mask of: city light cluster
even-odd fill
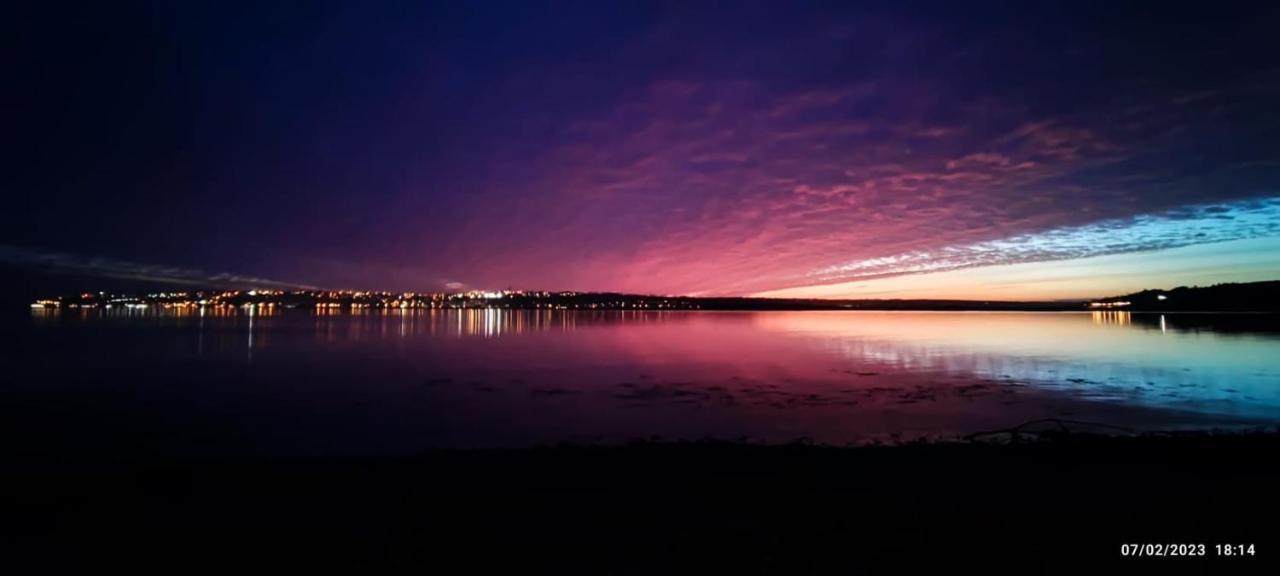
[[[41,309],[82,308],[96,309],[182,309],[295,308],[320,310],[505,308],[512,309],[697,309],[701,306],[692,299],[636,295],[507,290],[499,291],[472,291],[453,293],[382,292],[372,291],[329,291],[311,290],[289,291],[257,289],[253,290],[174,292],[124,294],[101,292],[86,292],[70,297],[48,298],[37,300],[30,306]]]

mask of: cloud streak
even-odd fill
[[[860,260],[822,268],[809,273],[808,277],[820,283],[842,282],[914,274],[923,274],[980,267],[1074,259],[1126,253],[1151,251],[1230,241],[1280,236],[1280,197],[1234,203],[1194,206],[1151,215],[1109,220],[1087,225],[1018,235],[1004,239],[911,252]]]
[[[546,227],[530,231],[528,244],[479,255],[483,268],[518,277],[526,271],[514,262],[564,261],[565,245],[575,246],[573,265],[557,270],[559,279],[577,287],[665,293],[742,294],[844,279],[1154,249],[1254,235],[1259,228],[1245,225],[1250,207],[1269,206],[1264,189],[1252,187],[1253,179],[1273,168],[1261,166],[1246,174],[1219,162],[1191,176],[1169,167],[1167,157],[1180,142],[1164,139],[1170,131],[1189,130],[1199,121],[1196,114],[1172,114],[1162,109],[1081,112],[1052,118],[1035,117],[1016,104],[985,101],[984,105],[918,99],[930,87],[898,79],[842,88],[786,91],[744,80],[724,82],[657,82],[633,94],[609,115],[574,123],[566,140],[540,157],[543,180],[519,185],[540,192],[519,200],[517,212]],[[1193,221],[1178,214],[1211,214],[1221,203],[1233,221],[1212,217],[1215,226],[1188,231]],[[1132,228],[1125,242],[1086,248],[1105,234]],[[1125,122],[1108,122],[1109,113],[1124,116]],[[1160,235],[1154,222],[1167,223]]]
[[[143,282],[184,285],[212,288],[255,288],[315,289],[315,286],[223,272],[215,273],[189,268],[144,264],[114,259],[83,256],[65,253],[53,253],[15,246],[0,245],[0,262],[60,274],[78,274],[87,276],[130,280]]]
[[[480,11],[399,7],[295,17],[286,35],[233,11],[135,15],[126,10],[70,27],[63,13],[51,10],[30,49],[14,139],[23,143],[3,186],[15,197],[0,214],[0,244],[115,255],[127,262],[65,256],[62,267],[129,276],[208,281],[206,270],[241,269],[333,287],[433,290],[450,286],[745,295],[847,277],[1058,258],[1217,240],[1231,227],[1251,229],[1235,211],[1214,227],[1209,209],[1280,195],[1280,71],[1267,10],[1162,10],[1160,19],[1141,7],[1014,4],[979,11],[953,2],[910,7],[792,3],[784,7],[746,2],[725,19],[722,8],[701,3]],[[181,269],[132,262],[172,262]]]

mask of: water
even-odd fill
[[[638,438],[693,439],[712,438],[783,442],[804,438],[831,444],[955,437],[1043,418],[1063,418],[1139,430],[1237,427],[1280,424],[1280,338],[1271,316],[1153,315],[1118,313],[763,312],[596,312],[475,310],[459,311],[405,310],[321,313],[298,310],[213,312],[38,310],[7,325],[9,341],[0,357],[0,414],[10,450],[29,457],[102,458],[155,455],[407,453],[432,447],[514,447],[563,442],[620,442]]]

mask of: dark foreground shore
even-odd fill
[[[411,457],[281,461],[243,460],[129,463],[108,467],[26,466],[6,471],[4,542],[7,573],[138,572],[343,573],[842,574],[900,572],[926,568],[1056,574],[1112,567],[1135,572],[1273,573],[1280,555],[1280,433],[1122,437],[1048,434],[1033,442],[982,442],[851,448],[700,443],[643,443],[617,447],[558,447],[511,451],[445,451]],[[1120,547],[1124,544],[1205,544],[1204,557],[1123,557]],[[1255,555],[1219,555],[1218,544],[1254,545]]]

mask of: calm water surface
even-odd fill
[[[523,446],[559,442],[612,442],[640,438],[719,438],[779,442],[804,438],[834,444],[951,437],[1052,416],[1141,430],[1231,427],[1280,424],[1280,338],[1271,316],[1150,315],[1106,313],[754,312],[381,311],[321,313],[297,310],[223,314],[43,310],[9,323],[10,341],[0,356],[2,413],[10,448],[28,456],[214,455],[228,453],[316,454],[410,452],[432,447]]]

